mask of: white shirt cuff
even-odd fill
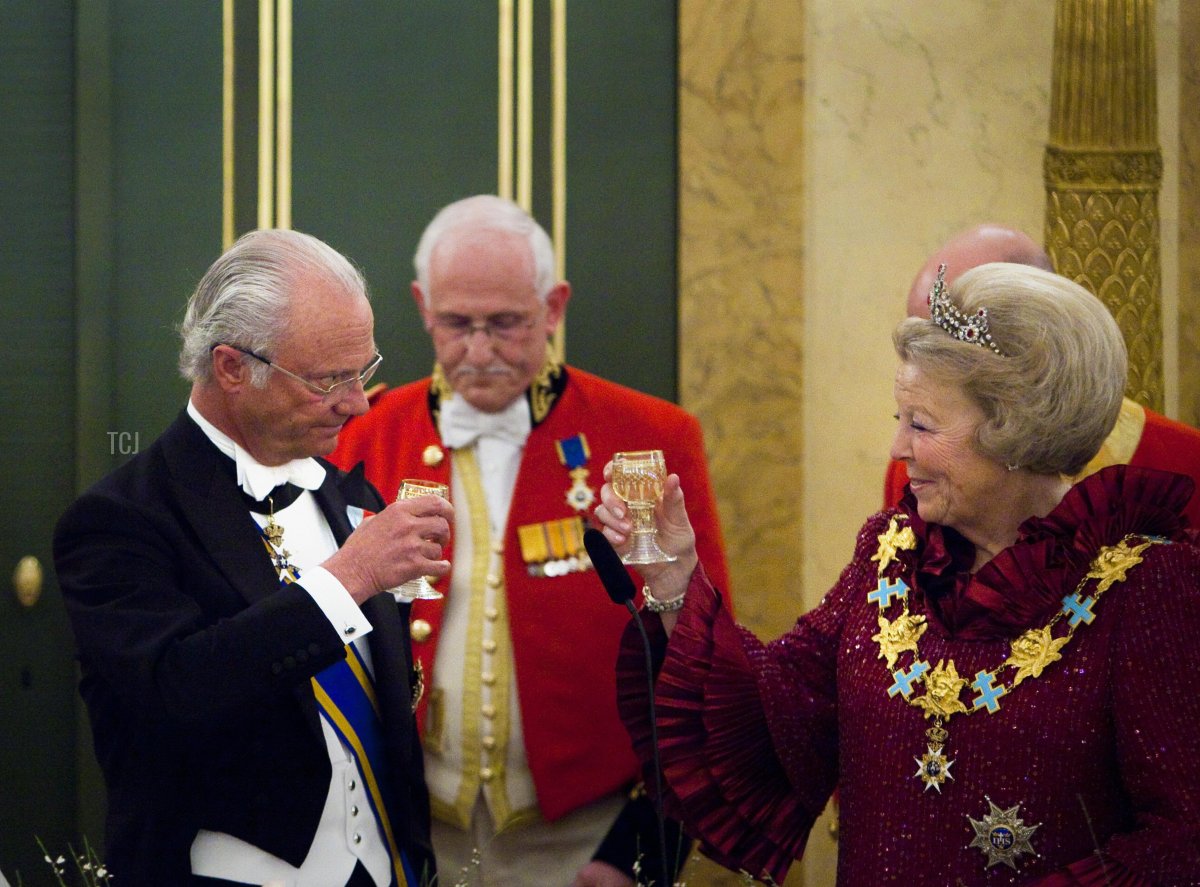
[[[319,565],[305,569],[300,583],[320,608],[330,623],[347,643],[364,636],[372,630],[372,626],[341,582],[324,568]]]

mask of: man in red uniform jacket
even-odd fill
[[[1192,477],[1200,490],[1200,430],[1170,419],[1126,398],[1116,425],[1101,449],[1076,480],[1114,464],[1129,464],[1171,471]],[[1027,235],[1015,229],[989,223],[976,226],[954,236],[930,257],[913,282],[908,295],[908,316],[929,317],[928,296],[940,264],[945,264],[947,285],[968,269],[990,262],[1013,262],[1053,270],[1049,255]],[[903,462],[890,461],[885,477],[884,506],[898,503],[909,480]],[[1192,526],[1200,527],[1200,493],[1196,492],[1184,511]]]
[[[451,576],[437,585],[446,598],[414,604],[413,641],[428,689],[419,710],[434,817],[434,846],[444,878],[466,870],[475,883],[625,887],[634,883],[634,862],[640,857],[643,871],[656,872],[657,831],[648,800],[629,796],[639,770],[616,709],[614,662],[627,613],[608,600],[583,551],[582,532],[603,480],[602,469],[616,451],[658,448],[682,483],[698,525],[699,552],[716,587],[727,589],[727,573],[699,423],[678,407],[556,362],[547,340],[564,316],[570,285],[555,278],[553,247],[543,228],[512,202],[483,194],[444,207],[427,228],[416,251],[413,294],[438,358],[433,376],[379,395],[369,412],[348,425],[332,458],[340,466],[364,462],[367,477],[389,498],[406,477],[449,483],[455,511]],[[682,844],[676,833],[669,841],[669,855]]]

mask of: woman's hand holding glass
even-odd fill
[[[697,562],[694,531],[689,520],[679,477],[675,474],[667,474],[663,483],[662,494],[653,510],[657,531],[655,538],[660,548],[673,560],[634,564],[637,570],[658,600],[669,600],[684,593]],[[604,469],[605,482],[600,491],[601,504],[595,509],[594,515],[606,537],[620,555],[632,549],[635,524],[632,509],[617,494],[612,486],[613,462],[609,462]]]

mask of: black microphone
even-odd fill
[[[600,530],[593,528],[587,528],[583,536],[584,545],[600,580],[613,603],[626,606],[634,612],[637,612],[629,603],[636,597],[636,588],[625,566],[608,540]]]
[[[625,606],[632,615],[643,640],[646,662],[651,738],[656,787],[655,806],[660,857],[663,879],[661,883],[667,886],[675,882],[669,870],[671,866],[667,853],[663,804],[662,772],[658,746],[655,704],[654,677],[650,642],[639,613],[633,601],[636,596],[636,587],[625,566],[609,541],[599,529],[589,528],[584,531],[583,542],[598,576],[611,600],[616,604]]]

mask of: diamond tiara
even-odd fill
[[[946,264],[939,264],[936,280],[929,295],[930,314],[932,321],[958,340],[988,348],[994,353],[1002,357],[1006,356],[992,339],[989,331],[988,312],[986,307],[981,307],[973,314],[969,316],[963,314],[947,296],[944,277]]]

